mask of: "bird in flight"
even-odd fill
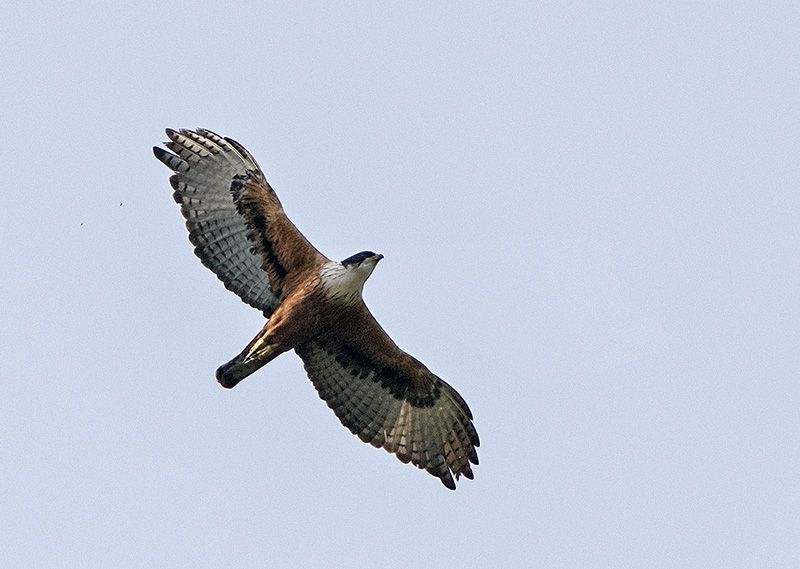
[[[168,151],[154,146],[154,156],[174,172],[169,179],[197,256],[233,293],[265,315],[267,323],[239,355],[217,369],[216,378],[223,387],[231,388],[282,353],[293,349],[298,354],[313,385],[344,426],[365,442],[394,454],[404,463],[410,463],[440,479],[447,488],[454,490],[456,477],[474,478],[470,463],[477,465],[479,440],[467,403],[453,388],[396,345],[374,318],[361,297],[364,284],[383,256],[367,250],[338,262],[325,257],[307,240],[286,215],[279,200],[252,155],[240,143],[207,130],[166,129]]]

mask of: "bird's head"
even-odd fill
[[[371,251],[362,251],[341,261],[341,265],[349,271],[353,271],[362,276],[364,281],[370,276],[378,262],[383,258],[383,255],[375,253]]]
[[[351,256],[341,262],[332,261],[323,265],[320,271],[321,284],[329,297],[337,302],[351,304],[360,299],[364,283],[369,278],[378,262],[382,259],[384,255],[376,254],[370,251],[364,251]]]

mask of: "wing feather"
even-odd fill
[[[455,480],[462,476],[474,478],[470,463],[478,464],[476,448],[480,442],[472,421],[472,414],[463,399],[453,388],[395,345],[364,306],[331,333],[295,348],[314,386],[345,427],[362,440],[396,455],[400,461],[412,464],[439,478],[445,486],[455,490]]]
[[[239,144],[205,129],[195,131],[166,129],[168,140],[165,145],[172,153],[157,147],[153,149],[155,156],[175,173],[170,179],[176,201],[181,207],[195,252],[205,266],[214,272],[226,287],[248,304],[260,310],[269,317],[279,303],[293,272],[300,272],[308,264],[323,258],[286,217],[280,202],[251,154]]]

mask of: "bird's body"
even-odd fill
[[[170,179],[198,257],[243,301],[262,311],[268,319],[263,328],[240,354],[217,370],[217,380],[229,389],[283,352],[294,349],[303,360],[307,373],[320,394],[344,425],[363,440],[396,454],[401,461],[410,462],[440,478],[448,488],[456,489],[452,475],[473,478],[470,463],[477,464],[478,437],[473,425],[471,412],[459,394],[414,358],[399,349],[370,313],[362,298],[363,285],[383,256],[365,250],[340,262],[330,260],[314,248],[286,216],[277,197],[250,153],[236,142],[203,129],[174,131],[169,129],[167,146],[175,155],[155,146],[155,156],[176,173]]]

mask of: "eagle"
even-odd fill
[[[383,255],[364,250],[339,262],[327,258],[310,243],[286,215],[280,201],[251,154],[235,140],[201,129],[166,129],[168,151],[154,146],[154,156],[175,173],[169,179],[197,256],[240,300],[262,312],[268,321],[242,352],[216,370],[216,379],[224,388],[231,388],[282,353],[293,349],[303,362],[306,372],[318,393],[344,425],[361,440],[396,455],[401,462],[410,463],[440,479],[445,486],[453,491],[460,476],[473,480],[472,464],[477,465],[479,440],[468,405],[455,389],[394,343],[369,311],[362,297],[363,287]]]

